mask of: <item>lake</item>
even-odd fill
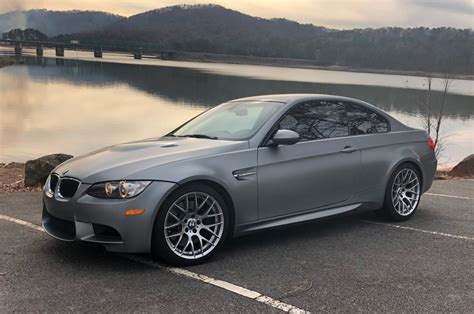
[[[230,99],[261,94],[288,93],[317,93],[343,95],[367,101],[385,110],[406,124],[416,127],[422,127],[418,109],[420,101],[426,97],[426,80],[420,77],[272,67],[264,66],[168,61],[152,59],[135,60],[125,55],[104,53],[104,59],[94,59],[89,52],[78,52],[66,51],[67,59],[55,59],[51,50],[45,50],[45,59],[27,55],[23,57],[24,63],[0,69],[0,162],[23,161],[52,153],[60,152],[77,155],[108,145],[162,135],[204,110]],[[474,82],[466,80],[453,80],[447,97],[442,132],[444,148],[440,160],[441,166],[452,166],[474,151]],[[440,101],[442,93],[437,91],[432,95],[436,101]],[[434,87],[441,90],[441,80],[435,80]]]

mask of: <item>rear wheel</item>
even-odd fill
[[[388,183],[386,190],[383,209],[386,215],[390,218],[397,221],[408,220],[415,212],[419,204],[421,193],[421,177],[417,169],[410,164],[403,164],[395,169]]]
[[[152,253],[161,257],[167,262],[178,265],[192,265],[204,262],[220,248],[227,234],[228,228],[228,210],[221,196],[213,189],[205,185],[192,184],[179,189],[166,200],[160,209],[154,227],[152,249]]]

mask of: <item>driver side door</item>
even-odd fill
[[[276,129],[290,129],[300,134],[300,141],[293,145],[265,146],[258,148],[258,195],[259,215],[260,219],[287,215],[314,209],[342,202],[350,198],[354,191],[356,175],[361,163],[361,156],[354,139],[349,137],[349,131],[344,103],[330,101],[310,101],[295,105],[281,119]]]

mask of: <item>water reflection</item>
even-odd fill
[[[154,136],[164,133],[205,109],[230,99],[261,94],[284,93],[319,93],[343,95],[368,101],[390,112],[409,125],[418,126],[417,103],[426,96],[425,91],[384,87],[326,84],[256,79],[207,73],[185,68],[146,66],[45,58],[24,57],[24,64],[0,69],[1,149],[0,161],[20,161],[46,154],[59,151],[76,155],[110,144]],[[473,96],[448,95],[446,109],[447,118],[444,129],[449,141],[446,151],[444,162],[454,163],[473,151]],[[436,92],[434,98],[440,102],[441,93]]]
[[[183,101],[204,106],[212,106],[230,99],[261,94],[288,93],[317,93],[341,95],[356,98],[367,101],[389,111],[398,111],[413,114],[417,114],[417,103],[426,96],[426,91],[413,89],[405,89],[371,86],[343,85],[265,80],[254,79],[206,73],[183,68],[141,66],[137,65],[107,63],[57,59],[45,59],[42,63],[43,67],[28,67],[28,72],[33,79],[66,81],[75,84],[85,84],[94,86],[121,83],[125,83],[141,91],[167,98],[173,101]],[[446,114],[453,117],[464,118],[471,118],[474,113],[472,106],[473,97],[462,95],[448,95],[446,109]],[[442,92],[433,92],[435,102],[441,102]],[[55,63],[55,60],[59,60],[64,63],[64,67],[55,67],[47,66]],[[35,58],[26,58],[25,63],[29,65],[35,65]]]

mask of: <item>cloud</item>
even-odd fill
[[[98,0],[0,0],[0,12],[18,9],[44,8],[59,10],[81,9],[106,11],[127,16],[154,9],[172,5],[186,3],[190,4],[207,3],[215,3],[247,14],[269,18],[281,17],[304,23],[309,23],[334,28],[357,28],[390,26],[411,27],[423,26],[432,27],[448,26],[460,28],[474,28],[474,5],[472,0],[336,0],[242,0],[236,1],[226,0]]]
[[[440,11],[456,13],[464,15],[470,15],[473,19],[474,9],[474,2],[470,0],[449,0],[451,1],[443,0],[405,0],[404,2],[415,6],[419,6],[425,9],[439,10]]]

